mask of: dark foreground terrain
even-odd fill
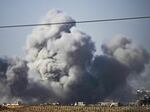
[[[150,112],[150,107],[97,107],[81,106],[24,106],[22,107],[5,108],[1,108],[0,111],[1,112]]]

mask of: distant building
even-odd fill
[[[137,90],[137,97],[138,95],[137,105],[141,106],[150,105],[150,90],[148,89],[143,89],[141,90]]]
[[[22,104],[21,101],[16,102],[18,103],[3,103],[2,106],[4,107],[13,108],[18,107]]]
[[[129,101],[128,106],[137,106],[137,102],[130,102]]]
[[[100,106],[104,106],[109,107],[110,106],[112,102],[99,102]]]
[[[111,107],[117,107],[122,105],[118,102],[112,102],[110,106]]]
[[[45,103],[40,105],[51,105],[55,106],[58,105],[62,105],[58,102],[48,102],[50,103]]]
[[[83,102],[75,102],[74,106],[85,106],[85,103]]]
[[[8,103],[3,103],[2,106],[6,106],[7,104]]]
[[[117,107],[122,105],[118,102],[110,101],[105,101],[103,102],[99,102],[95,105],[99,106],[110,107]]]
[[[58,102],[53,102],[52,105],[60,105],[60,103]]]

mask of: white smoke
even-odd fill
[[[27,50],[27,59],[29,67],[39,72],[43,80],[49,80],[49,82],[52,87],[56,93],[60,93],[59,89],[61,89],[61,91],[66,90],[64,91],[68,90],[68,86],[72,84],[72,83],[76,83],[77,79],[83,75],[84,75],[87,68],[91,61],[94,50],[94,45],[89,36],[75,28],[75,21],[71,18],[67,16],[60,11],[54,10],[53,10],[48,13],[46,19],[44,19],[43,23],[47,23],[66,22],[74,22],[70,24],[63,24],[48,26],[43,26],[35,28],[28,38],[27,43],[26,52]]]

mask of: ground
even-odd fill
[[[39,106],[28,106],[13,108],[6,108],[8,109],[4,108],[4,109],[1,108],[0,112],[150,112],[150,107],[101,107],[91,106],[93,107],[85,106],[51,106],[47,105],[41,106],[37,105]]]

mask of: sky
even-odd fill
[[[84,20],[101,19],[116,18],[125,17],[146,16],[150,16],[150,0],[95,0],[0,0],[0,25],[28,24],[37,23],[46,15],[49,10],[53,9],[57,9],[62,11],[77,21]],[[142,20],[122,21],[97,23],[77,24],[78,29],[80,29],[84,32],[91,36],[93,41],[95,42],[98,49],[100,48],[102,43],[117,35],[122,35],[126,36],[131,39],[138,44],[144,47],[150,52],[150,44],[149,46],[150,38],[150,19],[144,19]],[[28,27],[24,28],[12,28],[0,29],[0,57],[5,55],[10,56],[17,56],[24,57],[25,51],[25,46],[27,37],[32,31],[33,27]]]

